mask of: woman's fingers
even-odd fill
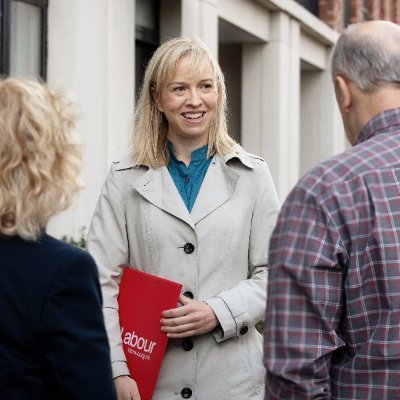
[[[193,300],[190,300],[187,304],[175,309],[167,310],[162,313],[163,318],[161,319],[162,331],[167,333],[168,337],[175,338],[181,338],[191,336],[200,335],[211,331],[218,325],[218,321],[212,309],[205,302]]]

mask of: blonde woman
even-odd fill
[[[111,372],[108,345],[101,308],[101,295],[96,266],[93,260],[87,253],[57,240],[45,233],[46,225],[51,217],[68,206],[80,187],[78,177],[80,169],[81,147],[77,141],[76,118],[72,103],[65,95],[37,82],[10,78],[0,81],[0,339],[0,399],[114,399],[115,393]]]
[[[88,248],[98,264],[104,301],[104,311],[111,348],[113,372],[119,399],[140,399],[136,385],[129,375],[121,342],[117,302],[122,264],[128,264],[133,268],[183,283],[179,308],[164,311],[159,328],[170,338],[153,398],[160,400],[186,398],[199,399],[262,400],[264,395],[264,377],[261,336],[254,326],[263,318],[266,294],[268,241],[278,210],[277,195],[265,160],[243,150],[228,134],[226,123],[226,98],[224,80],[220,67],[202,42],[194,38],[179,37],[170,40],[158,48],[148,65],[135,114],[131,153],[113,164],[105,183],[93,218],[88,240]]]

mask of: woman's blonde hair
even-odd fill
[[[159,96],[163,86],[171,80],[175,72],[177,64],[184,56],[188,58],[193,73],[199,73],[210,65],[214,73],[218,97],[216,114],[210,129],[208,141],[208,156],[216,154],[224,155],[232,151],[237,143],[228,135],[226,117],[226,91],[224,77],[220,68],[208,49],[200,39],[193,37],[176,37],[162,44],[155,52],[147,66],[136,109],[134,119],[132,146],[133,157],[136,165],[145,165],[156,169],[169,163],[169,153],[166,146],[168,123],[163,113],[158,110],[155,99]]]
[[[73,103],[64,93],[50,89],[46,84],[28,80],[9,78],[0,80],[0,235],[11,236],[17,235],[26,240],[38,240],[50,218],[55,214],[68,207],[81,186],[79,178],[82,149],[77,137],[77,119]]]

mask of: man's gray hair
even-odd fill
[[[391,46],[390,44],[384,43],[371,35],[361,35],[354,33],[355,24],[348,27],[340,36],[335,46],[332,57],[331,65],[332,77],[334,78],[338,75],[344,76],[350,79],[362,90],[368,91],[376,88],[383,83],[387,82],[400,84],[400,45]]]

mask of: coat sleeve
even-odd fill
[[[214,311],[220,323],[220,327],[213,332],[216,341],[220,342],[233,337],[237,337],[246,334],[248,330],[264,319],[266,302],[266,290],[268,273],[267,269],[268,247],[270,238],[279,210],[279,202],[269,169],[264,161],[258,161],[253,171],[255,176],[252,177],[256,190],[249,242],[249,278],[242,281],[234,287],[220,293],[215,297],[206,301]]]
[[[77,399],[87,399],[91,398],[109,400],[116,398],[114,384],[112,379],[109,346],[105,329],[101,306],[102,301],[96,266],[92,258],[86,253],[82,251],[73,251],[71,257],[66,257],[52,285],[42,312],[42,345],[46,358],[54,370],[58,381],[58,386],[63,390],[64,398]]]
[[[102,189],[92,220],[88,235],[87,248],[95,260],[98,268],[103,298],[103,310],[108,337],[110,345],[113,376],[129,375],[126,359],[123,349],[120,331],[118,308],[118,301],[119,287],[123,266],[129,262],[129,249],[126,229],[125,204],[121,188],[118,182],[115,169],[113,165]]]

